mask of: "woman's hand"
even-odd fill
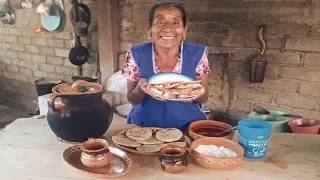
[[[140,78],[138,84],[141,90],[145,93],[149,95],[153,98],[160,101],[167,101],[167,100],[154,95],[148,91],[147,86],[148,85],[146,81],[146,79],[142,78]]]

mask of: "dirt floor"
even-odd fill
[[[22,107],[18,107],[9,102],[4,101],[0,101],[0,130],[4,128],[7,124],[9,124],[15,120],[19,118],[23,118],[30,117],[29,113],[34,113],[34,110],[21,108]]]

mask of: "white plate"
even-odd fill
[[[176,81],[189,82],[193,81],[195,80],[185,75],[178,73],[158,73],[160,74],[156,74],[147,79],[147,83],[150,84],[156,84],[170,82],[178,82]]]

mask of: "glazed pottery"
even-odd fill
[[[54,134],[59,138],[66,141],[75,142],[83,142],[91,138],[99,138],[107,131],[112,121],[113,115],[113,111],[108,102],[102,100],[102,96],[105,89],[102,85],[92,82],[88,82],[81,80],[77,80],[72,84],[64,83],[54,86],[52,90],[54,93],[49,97],[48,102],[49,110],[47,116],[47,120],[50,127]]]
[[[226,132],[225,132],[219,135],[219,137],[228,139],[232,139],[235,131],[232,126],[226,123],[217,121],[209,120],[200,120],[191,123],[188,128],[189,134],[192,138],[194,140],[195,140],[206,137],[215,137],[215,134],[218,134],[229,129],[231,130]]]
[[[295,119],[288,122],[288,124],[290,127],[293,133],[310,134],[317,134],[319,130],[320,126],[320,120],[316,120],[310,119],[300,118],[302,119]]]
[[[76,172],[78,173],[92,176],[96,176],[98,175],[100,179],[108,179],[113,178],[120,177],[127,174],[132,168],[133,166],[133,160],[129,157],[127,153],[118,148],[110,146],[109,144],[108,149],[111,154],[112,154],[109,162],[110,163],[105,166],[100,168],[93,168],[85,166],[81,161],[81,155],[83,151],[81,147],[81,145],[76,145],[70,147],[64,151],[63,155],[63,159],[68,163],[68,165],[78,171]]]
[[[162,148],[161,147],[160,154],[161,154],[159,158],[162,170],[168,173],[180,173],[184,172],[188,165],[188,162],[187,157],[190,153],[190,150],[186,148],[180,146],[172,145],[168,145]]]
[[[191,151],[191,155],[194,159],[196,163],[202,167],[207,169],[224,170],[232,170],[238,167],[244,156],[244,149],[239,144],[227,139],[223,138],[211,137],[206,137],[208,138],[204,138],[198,139],[192,142],[190,146]],[[200,145],[208,145],[223,146],[232,150],[236,152],[237,153],[237,157],[231,158],[219,158],[211,157],[201,154],[194,150]]]
[[[94,139],[90,138],[88,141],[84,142],[81,146],[82,151],[84,151],[81,154],[81,161],[85,166],[93,168],[100,168],[106,166],[109,162],[111,158],[112,154],[109,152],[108,147],[108,143],[106,140],[102,139]]]

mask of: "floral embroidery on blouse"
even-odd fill
[[[129,79],[133,81],[138,81],[139,79],[139,69],[132,57],[130,51],[127,51],[125,57],[124,65],[123,74],[127,79]],[[206,55],[205,53],[196,69],[196,73],[202,75],[200,74],[205,74],[211,72],[208,61],[207,54]],[[181,64],[180,56],[179,56],[176,64],[174,68],[173,67],[173,72],[177,72],[176,73],[180,72],[180,62]],[[156,68],[157,73],[161,72],[156,64],[155,70]]]

